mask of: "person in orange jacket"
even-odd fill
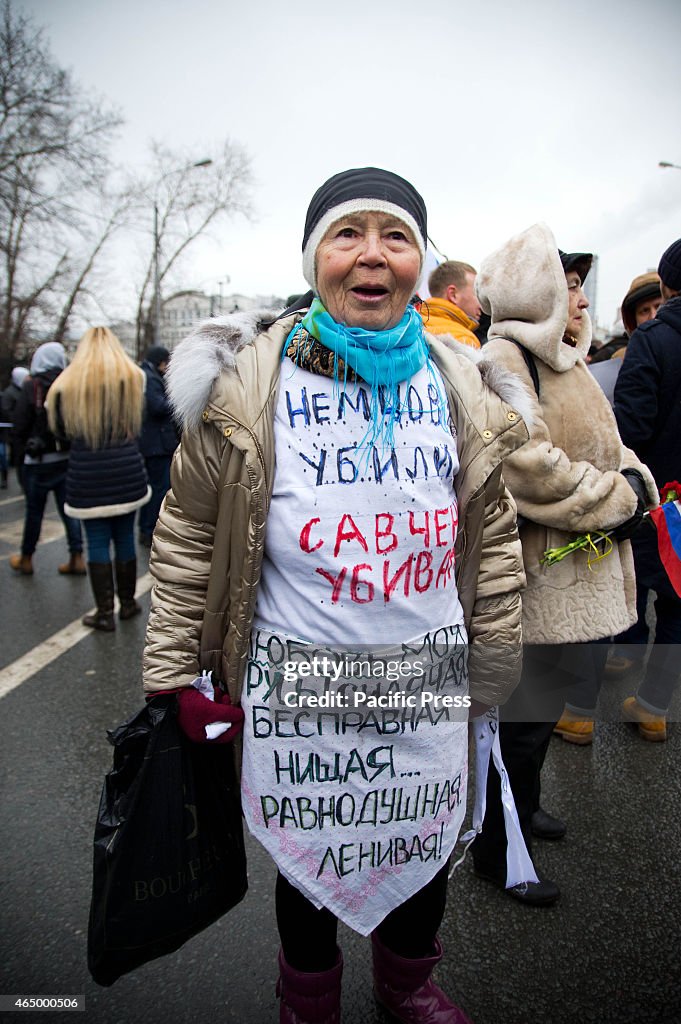
[[[426,328],[429,333],[437,335],[449,335],[458,341],[477,349],[481,347],[474,331],[478,326],[481,310],[475,291],[476,270],[467,263],[455,261],[447,261],[436,267],[429,277],[428,286],[431,297],[423,301],[420,312]]]

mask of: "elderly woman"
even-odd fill
[[[529,443],[504,461],[504,475],[518,508],[527,587],[523,595],[523,675],[519,686],[503,710],[499,741],[527,846],[533,835],[556,840],[565,833],[565,824],[539,807],[540,773],[553,728],[567,739],[583,743],[593,730],[593,713],[608,646],[591,643],[620,632],[636,619],[633,558],[627,536],[640,524],[645,506],[656,503],[657,493],[650,472],[621,441],[610,404],[584,362],[592,335],[583,285],[593,260],[591,254],[559,252],[549,228],[539,223],[509,241],[484,261],[476,284],[481,303],[492,321],[485,355],[520,376],[534,397]],[[476,874],[502,887],[506,880],[506,847],[497,773],[489,772],[485,824],[473,847]],[[606,557],[593,566],[585,552],[576,552],[553,566],[542,563],[547,548],[563,546],[580,533],[614,530]],[[548,906],[560,896],[557,884],[541,877],[536,882],[509,889],[510,895],[530,905]],[[566,692],[572,702],[560,718]]]
[[[209,320],[175,350],[168,376],[170,396],[185,429],[154,538],[151,561],[155,583],[145,651],[144,683],[147,694],[177,690],[180,726],[197,742],[228,742],[244,727],[237,749],[246,824],[277,863],[276,911],[280,937],[280,1021],[338,1022],[342,960],[336,941],[337,920],[372,938],[376,997],[399,1021],[462,1024],[466,1019],[429,977],[443,954],[436,934],[445,908],[448,860],[457,839],[465,805],[467,730],[465,708],[472,699],[485,707],[504,701],[517,676],[522,571],[514,508],[501,478],[500,462],[528,438],[515,404],[523,390],[487,364],[476,365],[426,333],[410,301],[421,273],[427,236],[424,200],[407,181],[383,169],[363,168],[337,174],[320,187],[310,202],[303,237],[303,271],[312,290],[297,307],[268,325],[255,315]],[[479,652],[495,642],[512,651],[510,670],[501,676]],[[433,710],[433,698],[447,690],[449,705]],[[334,692],[330,684],[341,672],[346,684]],[[382,658],[383,648],[399,653],[395,661]]]

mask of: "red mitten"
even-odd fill
[[[204,696],[194,687],[190,686],[181,690],[178,696],[178,723],[189,740],[200,743],[229,743],[243,730],[244,713],[240,707],[232,705],[228,694],[216,690],[214,702]],[[209,740],[206,735],[205,726],[213,723],[230,723],[230,728],[215,739]]]

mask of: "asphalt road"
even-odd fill
[[[0,829],[1,871],[0,994],[83,995],[86,1009],[78,1018],[94,1024],[268,1024],[279,1019],[275,995],[277,941],[273,903],[274,869],[266,854],[249,841],[249,892],[240,906],[174,954],[142,968],[107,989],[96,986],[86,968],[86,933],[90,891],[92,833],[102,780],[112,758],[105,732],[141,706],[140,662],[145,616],[119,625],[115,634],[90,633],[43,668],[37,661],[27,679],[0,700],[0,747],[2,766]],[[460,1002],[475,1024],[677,1024],[681,1019],[680,915],[681,847],[680,725],[672,724],[667,744],[647,744],[631,726],[599,722],[593,747],[578,748],[554,738],[545,770],[544,806],[568,819],[569,831],[563,842],[538,844],[537,859],[542,871],[561,885],[562,899],[553,909],[526,909],[474,877],[468,863],[454,872],[441,938],[447,954],[436,975],[441,986]],[[31,578],[15,577],[6,560],[19,546],[23,508],[13,479],[9,490],[0,493],[0,687],[5,669],[37,648],[92,606],[87,579],[60,577],[55,569],[66,553],[62,529],[51,507]],[[371,996],[368,942],[342,926],[340,938],[345,958],[343,1009],[345,1024],[370,1024],[380,1020]],[[601,699],[614,707],[622,694],[606,687]],[[23,1012],[30,1019],[45,1019],[47,1012]]]

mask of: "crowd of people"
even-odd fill
[[[469,1020],[430,977],[443,952],[437,934],[445,911],[450,861],[465,813],[469,719],[498,736],[502,764],[487,771],[485,811],[471,850],[475,874],[522,904],[544,908],[559,900],[560,888],[533,865],[533,839],[560,840],[568,825],[541,805],[541,771],[553,735],[582,747],[592,742],[601,680],[627,672],[641,680],[621,711],[646,740],[663,741],[679,669],[674,647],[681,642],[681,599],[665,573],[648,513],[681,472],[681,239],[668,246],[657,270],[636,276],[621,302],[625,336],[595,350],[584,285],[594,257],[588,252],[563,252],[547,225],[536,224],[514,236],[480,264],[447,261],[431,272],[426,298],[417,297],[428,239],[425,201],[408,181],[387,170],[366,168],[343,171],[322,184],[310,201],[302,235],[303,271],[310,290],[281,313],[212,318],[199,326],[173,353],[154,345],[139,368],[106,327],[86,331],[68,368],[61,344],[39,346],[27,371],[17,367],[3,396],[3,416],[11,421],[11,456],[27,500],[22,549],[9,561],[16,575],[31,575],[47,496],[52,490],[68,538],[69,558],[59,572],[84,575],[82,525],[96,610],[82,621],[96,630],[113,631],[116,592],[122,620],[136,615],[135,516],[154,579],[143,668],[146,697],[176,694],[179,724],[192,742],[233,743],[246,823],[277,864],[275,906],[280,939],[280,1020],[286,1024],[334,1024],[339,1021],[343,956],[336,939],[339,919],[372,940],[375,997],[394,1019],[411,1024],[464,1024]],[[425,656],[420,693],[443,677],[463,713],[404,718],[399,733],[357,714],[287,716],[282,700],[282,671],[319,648],[344,653],[370,652],[373,663]],[[396,776],[420,779],[411,796],[423,812],[418,831],[407,834],[404,816],[389,814]],[[597,566],[583,550],[548,565],[544,554],[586,534],[599,539]],[[332,805],[317,764],[346,764]],[[522,838],[507,828],[509,785]],[[654,595],[655,639],[649,644],[649,595]],[[333,844],[352,818],[354,840]],[[308,764],[304,789],[292,765]]]
[[[14,466],[26,500],[21,551],[9,558],[10,567],[18,576],[32,576],[47,500],[51,492],[65,529],[69,553],[68,561],[58,567],[60,574],[88,576],[97,607],[83,618],[84,625],[107,632],[115,630],[114,601],[118,594],[120,620],[126,620],[142,612],[135,598],[137,567],[134,518],[139,514],[139,542],[148,547],[160,507],[169,485],[169,465],[179,437],[162,380],[170,356],[167,348],[151,346],[140,368],[131,360],[114,334],[106,326],[86,330],[69,365],[63,344],[47,341],[36,349],[29,368],[14,367],[9,387],[2,392],[2,415],[8,437],[8,465]],[[87,564],[83,557],[83,530],[87,545]]]

